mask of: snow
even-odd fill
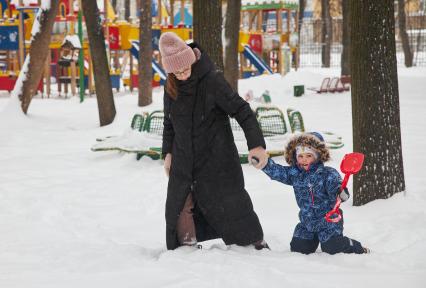
[[[25,60],[21,70],[18,76],[18,78],[14,87],[11,94],[11,98],[18,99],[19,95],[22,95],[23,83],[27,78],[27,75],[30,61],[30,57],[29,53],[25,59]],[[6,110],[5,112],[9,111],[14,110],[16,102],[12,101],[10,101],[9,106],[11,106],[11,108]]]
[[[281,3],[296,4],[297,4],[298,6],[299,2],[298,0],[242,0],[242,6],[246,5],[269,4]]]
[[[67,35],[64,39],[62,43],[62,46],[67,41],[75,48],[81,49],[82,48],[80,40],[78,35]]]
[[[426,104],[426,68],[400,68],[399,73],[403,154],[407,190],[386,200],[378,200],[361,207],[353,207],[350,200],[342,205],[345,216],[345,233],[373,250],[370,255],[328,255],[320,252],[307,256],[289,252],[289,244],[297,218],[298,210],[291,187],[270,180],[261,172],[248,165],[243,165],[246,185],[272,251],[256,251],[250,247],[226,246],[219,240],[204,242],[202,251],[184,247],[171,251],[166,251],[164,211],[167,181],[161,162],[144,157],[136,162],[135,155],[115,152],[93,152],[89,149],[96,143],[96,138],[122,134],[129,128],[132,114],[162,109],[162,90],[154,89],[154,103],[144,108],[137,107],[137,92],[121,92],[115,95],[117,115],[113,124],[99,128],[96,98],[88,97],[81,105],[77,97],[69,98],[33,99],[27,117],[19,111],[16,97],[10,98],[6,92],[0,92],[0,226],[0,287],[74,287],[362,287],[424,287],[426,280],[426,173],[423,168],[426,158],[422,145],[426,140],[424,115]],[[306,87],[319,86],[324,76],[338,76],[339,69],[301,69],[291,72],[283,78],[279,75],[265,76],[240,81],[240,94],[244,95],[251,88],[256,97],[268,89],[273,103],[285,110],[289,106],[302,112],[306,128],[313,131],[326,130],[342,136],[345,146],[332,152],[332,160],[329,164],[337,169],[344,154],[352,151],[351,102],[349,93],[333,94],[314,94],[308,90],[303,97],[293,97],[293,85],[302,84]],[[276,157],[277,162],[284,163],[283,157]]]

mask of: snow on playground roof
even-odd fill
[[[36,0],[23,0],[23,6],[26,7],[33,5],[39,6],[38,5],[38,1]],[[40,7],[45,10],[50,8],[50,5],[51,1],[49,0],[42,0],[40,4]],[[15,7],[20,7],[19,2],[19,0],[11,0],[10,3],[15,5]]]
[[[263,9],[272,9],[283,8],[294,9],[298,8],[298,0],[242,0],[242,10]]]
[[[64,39],[62,44],[63,44],[67,41],[71,43],[75,49],[76,48],[80,49],[82,48],[81,43],[79,39],[78,35],[67,35]]]
[[[23,0],[24,7],[25,6],[29,6],[31,4],[38,4],[37,0]],[[12,4],[16,5],[14,6],[19,6],[19,0],[12,0],[11,3]]]

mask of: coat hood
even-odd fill
[[[203,78],[208,72],[216,70],[215,66],[207,54],[203,50],[196,42],[191,42],[193,43],[187,44],[194,50],[198,50],[202,54],[197,57],[197,60],[192,66],[193,71],[191,76],[193,75],[197,77],[199,79]],[[194,52],[197,56],[198,52]]]
[[[296,147],[299,145],[305,146],[315,150],[318,154],[318,161],[324,163],[330,159],[330,154],[328,149],[325,145],[325,142],[321,140],[312,134],[308,133],[304,133],[296,136],[291,139],[287,145],[285,152],[285,158],[286,162],[290,165],[297,165],[296,156]]]

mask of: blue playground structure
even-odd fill
[[[167,76],[165,72],[155,60],[156,59],[152,59],[152,67],[153,73],[157,73],[160,77],[160,84],[164,86]],[[135,40],[131,40],[132,46],[130,50],[131,54],[137,59],[139,58],[139,41]]]
[[[271,68],[259,57],[256,54],[250,47],[250,46],[246,44],[244,47],[243,55],[254,65],[261,75],[265,73],[268,74],[273,74],[273,72]]]

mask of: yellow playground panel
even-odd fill
[[[161,31],[162,33],[167,32],[172,32],[176,34],[185,41],[193,38],[193,32],[192,28],[180,27],[162,27]]]
[[[283,61],[282,56],[283,48],[288,49],[292,52],[293,66],[297,67],[298,39],[297,31],[298,23],[298,12],[299,14],[298,0],[242,0],[241,15],[241,22],[242,32],[240,32],[240,43],[239,48],[240,52],[245,48],[241,47],[245,44],[249,44],[253,51],[263,58],[267,64],[271,67],[274,72],[282,72],[282,65]]]

